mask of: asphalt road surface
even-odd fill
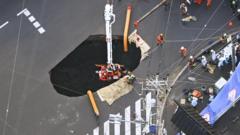
[[[0,53],[0,84],[1,88],[0,101],[0,133],[3,135],[58,135],[79,134],[83,135],[87,133],[91,134],[93,129],[98,126],[102,126],[107,119],[110,113],[124,113],[124,108],[128,106],[134,106],[135,102],[139,97],[135,91],[123,97],[111,106],[101,102],[97,99],[98,104],[100,108],[101,116],[98,123],[87,98],[87,97],[68,98],[55,92],[50,82],[48,72],[78,45],[90,35],[95,34],[105,34],[105,27],[103,13],[106,1],[92,0],[21,0],[0,0],[0,36],[1,46]],[[232,15],[228,5],[220,0],[214,1],[212,7],[207,10],[205,6],[193,6],[191,10],[193,14],[197,16],[200,21],[184,25],[180,22],[179,7],[179,1],[173,0],[168,11],[166,11],[162,8],[158,10],[140,24],[139,33],[154,50],[150,57],[141,63],[135,71],[137,78],[144,78],[149,74],[154,74],[159,72],[163,75],[171,70],[171,68],[176,68],[177,64],[172,64],[179,61],[178,49],[183,44],[190,48],[200,49],[206,44],[197,46],[191,41],[200,38],[208,38],[213,32],[220,33],[223,29],[219,29]],[[129,1],[114,2],[114,12],[116,15],[116,22],[113,27],[113,33],[120,36],[123,32],[126,8],[130,2],[133,7],[132,21],[140,17],[160,1],[156,0],[152,1],[144,0],[133,0]],[[164,33],[168,42],[161,48],[155,48],[155,37],[162,32]],[[17,16],[18,13],[25,9],[29,10],[30,15],[21,14]],[[185,42],[181,40],[191,40]],[[38,20],[39,24],[34,23]],[[130,31],[134,30],[131,26]],[[219,10],[216,10],[219,4]],[[206,27],[203,29],[205,23]],[[100,128],[100,131],[104,130]]]

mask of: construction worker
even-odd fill
[[[195,64],[195,60],[193,56],[191,55],[189,58],[188,62],[189,68],[193,68]]]
[[[135,21],[134,22],[134,27],[137,31],[138,30],[139,24],[138,20],[137,20]]]
[[[199,5],[201,5],[202,1],[203,0],[194,0],[194,4],[195,3]]]
[[[180,51],[179,50],[181,57],[185,58],[187,56],[187,52],[188,52],[187,48],[186,48],[183,46],[181,46]]]
[[[189,15],[188,12],[188,7],[187,6],[183,1],[180,5],[180,9],[182,16],[188,16]]]
[[[207,6],[209,9],[212,3],[212,0],[207,0]]]
[[[211,52],[211,60],[212,64],[216,64],[217,57],[216,53],[212,48],[210,52]]]
[[[237,33],[236,38],[238,43],[240,44],[240,33]]]
[[[195,3],[199,5],[201,5],[201,4],[203,0],[194,0],[194,4]],[[210,7],[212,3],[212,0],[207,0],[207,7]]]
[[[207,62],[208,64],[206,57],[203,55],[201,58],[201,63],[204,69],[205,68],[207,67]]]
[[[163,33],[161,33],[156,37],[156,41],[157,45],[163,45],[164,41],[164,37]]]
[[[238,9],[237,5],[238,6],[237,0],[230,0],[231,3],[230,3],[233,13],[237,12],[237,7]]]
[[[128,84],[133,84],[133,83],[136,79],[136,78],[133,74],[132,72],[128,71],[127,70],[127,74]]]
[[[221,37],[220,39],[222,43],[227,43],[227,40],[228,36],[225,32]]]

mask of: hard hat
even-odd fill
[[[183,50],[184,48],[182,45],[180,49]]]
[[[193,59],[193,56],[190,56],[190,59]]]
[[[160,33],[160,36],[163,36],[163,33]]]
[[[214,52],[213,48],[212,50],[211,48],[210,52]]]

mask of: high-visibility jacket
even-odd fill
[[[199,5],[201,4],[203,0],[194,0],[194,4],[195,3]],[[207,0],[207,7],[211,6],[212,0]]]

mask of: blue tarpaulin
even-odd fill
[[[207,107],[202,110],[200,114],[209,124],[213,125],[216,121],[219,118],[227,111],[231,108],[234,103],[239,99],[240,95],[240,64],[238,64],[237,68],[228,81],[223,87],[216,97],[214,99]]]

